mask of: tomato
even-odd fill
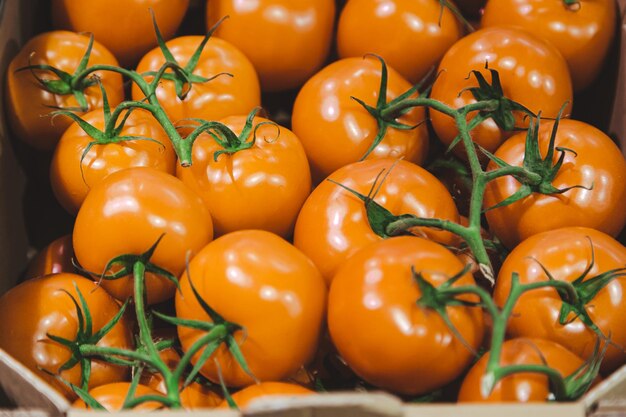
[[[329,181],[324,181],[314,191],[306,201],[298,217],[294,237],[294,245],[313,260],[329,285],[335,272],[345,260],[368,244],[382,239],[370,226],[363,201],[345,189]],[[348,165],[335,172],[328,178],[367,196],[381,171],[389,172],[374,200],[396,215],[408,213],[423,217],[444,219],[457,222],[459,216],[452,197],[443,185],[434,176],[424,169],[407,161],[387,159],[378,159],[359,162]],[[449,232],[426,228],[413,228],[414,233],[423,235],[445,244],[457,243],[457,238]]]
[[[490,353],[481,356],[479,361],[474,364],[464,379],[458,397],[458,402],[546,402],[549,398],[550,386],[547,376],[536,373],[520,373],[508,376],[504,378],[496,384],[491,394],[486,398],[480,393],[481,379],[484,374]],[[504,342],[500,362],[501,366],[516,365],[546,365],[558,371],[563,377],[567,377],[583,364],[583,360],[564,347],[552,341],[532,338],[517,338]]]
[[[221,73],[229,73],[233,76],[222,75],[205,83],[193,83],[185,99],[181,101],[177,96],[173,81],[162,80],[156,90],[156,97],[172,121],[185,125],[184,118],[201,118],[207,120],[218,120],[231,115],[247,114],[251,109],[260,105],[260,87],[256,72],[251,62],[242,52],[229,42],[213,37],[206,44],[195,68],[192,74],[209,79]],[[169,40],[166,45],[180,66],[185,67],[203,38],[202,36],[186,36]],[[161,50],[155,47],[142,58],[137,67],[137,72],[158,71],[166,61]],[[134,100],[140,100],[145,97],[137,85],[133,83],[132,94]],[[150,81],[152,77],[147,76],[146,80]]]
[[[291,397],[311,395],[315,395],[315,392],[296,384],[280,382],[263,382],[261,383],[251,385],[233,394],[232,397],[239,409],[245,409],[253,402],[260,398],[274,396]],[[220,405],[220,408],[226,408],[229,406],[225,399]]]
[[[481,22],[483,27],[500,26],[515,26],[532,32],[556,46],[568,63],[575,92],[583,90],[596,79],[602,67],[615,33],[616,15],[616,2],[612,0],[587,0],[579,1],[569,7],[563,0],[488,0]]]
[[[133,66],[142,55],[157,44],[150,9],[154,12],[158,26],[165,40],[170,39],[176,32],[187,10],[189,0],[91,0],[88,7],[80,0],[52,0],[52,18],[54,26],[58,28],[68,29],[78,32],[90,32],[103,44],[112,51],[122,64],[127,67]]]
[[[72,245],[72,239],[71,235],[65,235],[53,241],[39,252],[30,262],[25,275],[25,279],[33,278],[53,273],[68,272],[74,272],[74,267],[72,263],[73,250]]]
[[[107,411],[111,412],[123,410],[122,409],[131,384],[127,382],[121,382],[101,386],[89,391],[89,394],[97,400]],[[154,401],[150,401],[133,408],[133,410],[140,411],[145,411],[156,410],[162,408],[162,404]],[[136,389],[134,398],[146,395],[159,395],[160,393],[151,389],[143,385],[138,385]],[[86,409],[90,408],[80,399],[71,404],[73,408],[82,409]]]
[[[85,152],[94,139],[76,123],[72,124],[62,136],[55,150],[50,169],[50,176],[53,192],[63,207],[72,214],[76,214],[90,189],[109,174],[128,167],[147,166],[174,175],[176,156],[170,141],[165,132],[151,114],[144,110],[134,110],[127,120],[119,136],[133,136],[152,139],[150,140],[141,139],[105,144],[94,144],[89,151]],[[82,118],[99,130],[104,130],[104,112],[99,108],[87,114]]]
[[[177,318],[211,321],[195,298],[189,283],[190,278],[202,299],[227,321],[236,323],[243,327],[245,331],[237,331],[234,335],[252,372],[260,381],[279,380],[288,377],[313,358],[321,330],[325,310],[326,290],[323,279],[314,265],[306,256],[280,237],[266,231],[248,230],[228,234],[213,241],[198,253],[190,262],[189,271],[181,277],[181,291],[176,294],[175,302]],[[244,372],[223,343],[202,368],[201,373],[213,382],[219,381],[215,360],[219,362],[226,385],[237,387],[252,384],[252,378]],[[204,335],[204,331],[178,326],[178,333],[183,350],[187,350],[196,340]]]
[[[47,334],[75,341],[79,327],[76,308],[68,293],[80,303],[74,284],[80,290],[91,313],[94,334],[110,321],[119,312],[120,306],[107,292],[88,279],[78,275],[67,273],[59,273],[28,280],[11,289],[0,298],[0,313],[5,320],[0,321],[0,347],[10,355],[71,399],[77,397],[68,387],[41,369],[56,374],[61,366],[67,362],[72,356],[70,349],[48,338]],[[101,385],[124,380],[128,374],[128,369],[110,364],[100,360],[92,359],[89,387],[95,387]],[[124,317],[96,344],[99,346],[132,349],[133,342],[130,323]],[[81,366],[77,365],[59,373],[63,379],[76,385],[81,385]]]
[[[359,98],[369,105],[375,105],[379,94],[381,79],[381,64],[377,59],[369,58],[346,58],[333,63],[323,69],[306,82],[298,94],[293,108],[292,125],[294,133],[301,139],[311,165],[314,181],[318,182],[336,170],[350,163],[358,161],[363,157],[374,142],[378,131],[376,119],[351,97]],[[402,158],[420,164],[426,157],[428,145],[428,135],[425,123],[411,130],[401,130],[389,128],[383,139],[368,157],[369,159],[389,157]],[[411,84],[390,67],[387,89],[388,101],[411,89]],[[403,115],[398,121],[411,126],[419,124],[425,120],[425,114],[423,108],[415,108]]]
[[[124,254],[141,254],[147,251],[162,234],[165,234],[150,261],[177,276],[184,270],[187,252],[195,253],[207,244],[213,237],[211,216],[199,197],[179,180],[171,175],[147,167],[126,168],[108,176],[92,188],[77,215],[73,233],[73,241],[76,257],[82,268],[100,275],[110,260]],[[166,278],[146,273],[147,300],[151,304],[166,300],[173,296],[176,287]],[[129,276],[113,281],[104,280],[101,285],[120,301],[133,295],[133,278]]]
[[[463,89],[478,86],[475,76],[469,74],[473,70],[480,71],[491,85],[491,73],[485,68],[485,64],[499,72],[504,96],[523,105],[536,114],[540,111],[545,118],[553,118],[557,116],[561,107],[567,102],[564,114],[571,112],[573,97],[571,79],[566,61],[554,46],[528,32],[514,28],[491,27],[479,30],[463,38],[453,45],[444,56],[439,66],[439,75],[432,88],[431,97],[453,107],[457,108],[476,102],[471,92]],[[471,132],[474,142],[493,153],[506,137],[510,135],[499,128],[492,119],[487,119]],[[440,140],[446,145],[450,145],[458,133],[454,120],[443,113],[431,110],[430,115],[433,127]],[[516,126],[528,126],[523,113],[516,111],[514,115],[516,120]],[[464,145],[459,144],[454,150],[458,155],[465,156]]]
[[[463,264],[449,250],[434,242],[419,237],[403,236],[373,243],[365,247],[346,260],[334,276],[330,289],[328,307],[328,325],[332,339],[340,354],[357,375],[373,385],[399,394],[416,395],[430,392],[447,384],[457,378],[472,361],[472,353],[450,329],[436,312],[420,306],[416,303],[422,294],[410,268],[422,273],[426,281],[437,287],[463,270]],[[483,318],[481,309],[463,306],[445,307],[451,322],[473,349],[477,349],[483,338]],[[454,285],[476,285],[470,273],[465,273]]]
[[[217,36],[237,46],[253,63],[259,75],[263,91],[276,91],[292,89],[300,86],[324,63],[330,48],[335,16],[335,0],[301,0],[296,2],[291,0],[208,0],[206,12],[207,28],[213,26],[217,21],[225,16],[230,16],[215,32]]]
[[[289,129],[273,124],[267,124],[269,120],[257,117],[253,121],[253,129],[262,124],[255,133],[256,137],[253,147],[230,154],[222,154],[215,160],[214,153],[224,149],[208,134],[201,134],[194,144],[192,157],[193,166],[184,168],[178,164],[177,176],[186,184],[201,196],[212,215],[217,235],[222,235],[233,231],[245,229],[264,229],[288,238],[292,233],[298,212],[310,192],[311,182],[309,167],[306,155],[298,138]],[[232,116],[221,121],[238,135],[242,132],[246,121],[246,116]]]
[[[368,53],[375,53],[385,59],[387,63],[412,83],[416,83],[426,76],[430,69],[437,64],[446,51],[462,36],[462,27],[450,9],[443,6],[438,0],[350,0],[341,12],[337,33],[337,46],[340,57],[361,57]]]
[[[89,36],[66,31],[52,31],[35,36],[27,42],[9,64],[6,81],[5,100],[7,119],[14,134],[31,146],[43,150],[52,150],[63,133],[72,122],[70,118],[63,116],[52,119],[51,114],[55,107],[68,108],[78,108],[79,104],[73,94],[53,94],[44,89],[36,80],[35,76],[45,80],[58,80],[59,78],[48,71],[39,70],[15,72],[19,69],[31,65],[50,65],[73,76],[88,48]],[[124,96],[121,74],[99,70],[96,74],[107,92],[109,103],[115,106],[123,100]],[[101,44],[95,40],[88,63],[89,66],[101,64],[118,66],[117,59]],[[92,85],[84,90],[89,109],[101,108],[103,104],[99,85]]]
[[[556,137],[555,145],[576,152],[566,151],[564,162],[551,184],[558,189],[579,185],[586,188],[576,188],[559,195],[547,195],[535,193],[510,205],[487,211],[486,215],[490,229],[507,247],[511,248],[524,239],[540,232],[567,226],[583,226],[597,229],[613,236],[617,235],[626,223],[626,213],[623,209],[623,203],[626,199],[626,162],[620,150],[609,137],[594,127],[582,122],[571,120],[561,120]],[[513,194],[520,188],[520,183],[512,177],[506,176],[490,183],[486,190],[484,202],[485,208],[491,207]],[[520,133],[507,140],[497,151],[495,155],[513,166],[521,166],[525,154],[524,150],[526,133]],[[553,126],[552,121],[542,121],[539,130],[539,147],[543,159],[546,155]],[[554,163],[559,158],[560,152],[554,152]],[[491,163],[487,169],[495,169],[495,164]]]
[[[541,265],[557,280],[572,282],[584,275],[586,269],[591,268],[585,277],[586,281],[612,270],[623,268],[626,264],[626,248],[610,236],[592,229],[579,227],[568,227],[534,235],[520,243],[507,257],[499,273],[494,292],[494,301],[502,307],[510,291],[512,273],[517,271],[521,284],[549,280]],[[563,302],[555,289],[545,288],[523,294],[515,306],[507,331],[514,337],[534,337],[552,340],[562,345],[583,358],[592,356],[597,335],[572,313],[568,317],[572,320],[562,326],[558,320]],[[589,316],[603,334],[610,338],[615,346],[610,346],[602,364],[602,372],[610,372],[626,362],[626,353],[617,346],[626,346],[626,330],[621,323],[626,311],[626,303],[623,297],[626,292],[626,282],[621,273],[598,292],[585,306]]]
[[[221,395],[215,392],[215,390],[201,384],[197,382],[193,382],[181,391],[180,395],[182,406],[188,410],[197,409],[214,408],[218,406],[223,400]]]

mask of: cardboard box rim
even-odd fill
[[[626,400],[626,364],[603,381],[580,400],[572,403],[530,404],[495,404],[491,405],[475,404],[404,404],[395,396],[384,393],[334,393],[311,397],[295,398],[285,397],[259,400],[245,413],[229,410],[201,411],[202,415],[214,417],[235,417],[243,415],[258,417],[270,416],[277,417],[339,416],[388,417],[402,416],[409,417],[428,417],[432,416],[447,417],[476,416],[487,417],[505,415],[509,417],[525,417],[531,413],[534,417],[555,416],[582,417],[593,411],[599,404],[615,402],[622,404],[622,400]],[[52,416],[85,417],[94,413],[73,409],[66,399],[33,373],[0,349],[0,386],[21,408],[14,410],[1,410],[2,414],[37,416],[44,414]],[[29,10],[34,0],[0,0],[0,53],[2,77],[10,57],[7,53],[9,40],[20,46],[25,40],[25,34],[31,33],[29,23],[24,20],[24,10]],[[615,99],[609,129],[621,139],[623,151],[626,155],[626,54],[621,54],[619,65]],[[4,115],[0,115],[0,163],[15,165],[11,149],[7,145]],[[621,50],[626,50],[626,0],[618,0],[621,14]],[[156,411],[172,417],[195,415],[198,411]],[[0,235],[0,255],[8,250],[5,236]],[[9,186],[0,182],[0,195],[10,195],[4,192]],[[0,200],[0,212],[5,213],[7,201]],[[7,229],[6,225],[0,225],[0,233],[5,234]],[[127,416],[132,410],[111,414]],[[41,410],[38,414],[30,410]],[[18,182],[13,187],[22,185]],[[1,95],[3,82],[0,86]]]

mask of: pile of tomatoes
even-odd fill
[[[615,239],[626,223],[626,161],[612,139],[592,125],[570,118],[578,98],[595,87],[613,41],[618,11],[613,0],[499,0],[451,2],[447,0],[209,0],[200,8],[187,0],[107,1],[52,0],[52,30],[31,38],[13,59],[6,73],[5,108],[13,136],[46,156],[52,193],[72,218],[71,234],[54,240],[33,259],[21,283],[0,298],[0,346],[80,407],[114,409],[242,407],[262,395],[313,395],[316,391],[384,389],[409,401],[426,399],[463,402],[575,400],[626,361],[625,300],[626,248]],[[193,21],[207,29],[190,34]]]

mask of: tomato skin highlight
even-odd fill
[[[66,272],[70,273],[75,271],[72,261],[73,253],[72,238],[71,234],[60,237],[45,247],[30,261],[26,272],[24,276],[27,279],[34,278],[54,273]]]
[[[416,395],[430,392],[449,383],[459,376],[471,362],[473,355],[454,335],[437,313],[416,305],[421,293],[411,273],[411,267],[423,274],[425,279],[436,287],[463,270],[463,265],[455,255],[437,243],[417,237],[401,236],[370,244],[346,260],[334,277],[330,288],[328,308],[328,324],[331,337],[340,354],[355,373],[373,385],[399,394]],[[482,310],[476,308],[457,306],[446,309],[451,321],[470,346],[477,350],[483,339],[484,327]],[[476,285],[469,271],[453,285]]]
[[[29,70],[15,71],[29,65],[49,65],[73,75],[88,47],[89,36],[67,31],[53,31],[40,34],[30,39],[12,60],[7,70],[5,94],[5,105],[8,116],[7,120],[14,134],[29,145],[40,150],[52,150],[63,133],[72,122],[71,118],[64,116],[55,117],[53,122],[51,114],[57,107],[66,108],[78,108],[79,104],[73,94],[57,95],[44,90]],[[100,80],[107,93],[110,106],[118,105],[124,98],[122,75],[108,71],[99,71],[94,73]],[[88,63],[89,66],[103,64],[117,66],[118,62],[111,52],[95,39]],[[84,89],[87,102],[90,110],[102,107],[101,89],[97,84]],[[57,80],[58,76],[39,70],[33,70],[38,77],[48,80]]]
[[[565,119],[560,121],[555,143],[556,146],[573,150],[576,154],[566,151],[563,165],[552,182],[553,186],[559,189],[578,185],[586,188],[576,188],[559,195],[547,195],[535,193],[510,205],[487,211],[486,216],[490,229],[508,248],[512,248],[521,241],[534,234],[567,226],[578,226],[594,228],[613,236],[617,235],[626,223],[626,212],[621,206],[626,199],[626,162],[620,150],[609,137],[599,130],[583,122]],[[506,176],[489,183],[485,191],[484,208],[491,207],[507,198],[519,189],[520,183],[512,177]],[[522,132],[515,135],[508,140],[496,151],[495,155],[511,165],[522,166],[526,134]],[[546,155],[553,126],[553,121],[542,121],[539,130],[539,147],[543,159]],[[488,170],[495,169],[496,165],[490,162]],[[559,157],[560,152],[555,152],[554,163]]]
[[[90,280],[79,275],[68,273],[58,273],[28,280],[11,289],[0,298],[0,313],[5,319],[0,322],[0,348],[5,351],[71,400],[77,397],[68,387],[40,369],[56,374],[61,366],[71,358],[71,350],[48,338],[47,333],[74,341],[78,328],[78,320],[75,306],[65,291],[69,292],[78,302],[78,295],[74,285],[78,287],[86,301],[92,316],[94,334],[110,321],[119,311],[119,304],[103,289]],[[89,382],[89,387],[125,380],[128,375],[128,369],[94,359],[91,363],[91,376]],[[133,349],[132,327],[127,318],[123,317],[99,342],[97,346]],[[60,373],[62,378],[76,385],[80,385],[80,364]]]
[[[162,239],[150,261],[177,276],[184,270],[187,252],[195,253],[213,239],[211,216],[199,197],[174,176],[146,167],[126,168],[113,173],[92,188],[78,213],[73,234],[73,241],[76,257],[82,267],[96,274],[101,274],[109,260],[124,254],[143,254],[163,235]],[[175,284],[163,277],[147,272],[145,281],[148,303],[153,304],[169,299],[175,294]],[[102,286],[118,299],[124,300],[134,294],[133,278],[129,276],[115,280],[103,280]]]
[[[269,232],[257,230],[245,230],[231,233],[218,238],[203,249],[189,263],[189,275],[185,273],[181,278],[181,291],[176,293],[175,303],[177,318],[211,321],[195,298],[189,283],[190,276],[202,299],[226,320],[243,326],[247,331],[237,331],[234,335],[253,374],[261,381],[280,380],[290,376],[313,358],[317,347],[325,311],[326,289],[323,279],[313,263],[307,257],[286,241]],[[220,364],[225,384],[232,387],[248,386],[255,381],[244,372],[223,343],[201,369],[201,373],[213,382],[220,381],[214,359]],[[178,331],[180,341],[184,351],[206,332],[179,326]]]
[[[244,410],[255,400],[262,397],[279,396],[288,396],[292,397],[297,396],[315,395],[315,392],[296,384],[281,382],[262,382],[260,383],[251,385],[233,394],[232,393],[232,398],[239,408]],[[219,408],[229,408],[228,404],[225,399],[219,406]]]

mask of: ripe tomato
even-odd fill
[[[30,262],[25,275],[25,279],[33,278],[54,273],[69,272],[74,272],[74,267],[72,263],[73,250],[72,245],[72,239],[71,235],[65,235],[53,241],[39,252]]]
[[[378,97],[381,80],[381,64],[377,59],[369,58],[348,58],[337,61],[324,68],[314,76],[302,87],[295,101],[292,118],[292,127],[297,136],[301,139],[311,165],[314,182],[318,182],[336,170],[350,163],[358,161],[364,156],[376,137],[378,131],[376,119],[350,96],[358,98],[370,105],[375,105]],[[400,130],[389,128],[384,138],[367,158],[372,159],[389,157],[402,158],[420,164],[425,159],[428,146],[427,127],[423,124],[411,130]],[[411,89],[411,84],[390,67],[387,89],[388,101]],[[414,108],[398,119],[402,123],[413,126],[425,121],[425,114],[423,108]]]
[[[75,341],[79,325],[76,308],[67,292],[80,303],[74,284],[80,290],[89,308],[92,317],[93,333],[97,332],[119,312],[119,305],[107,292],[88,279],[78,275],[67,273],[59,273],[28,280],[11,289],[0,298],[0,313],[5,320],[0,321],[0,348],[9,354],[71,399],[77,397],[67,386],[40,369],[57,374],[61,366],[72,357],[70,349],[48,338],[47,334]],[[91,374],[88,387],[95,387],[101,385],[124,380],[128,374],[128,369],[94,359],[91,363]],[[131,349],[133,344],[131,324],[123,317],[97,344],[98,346]],[[81,382],[81,369],[79,364],[59,373],[64,380],[80,386]]]
[[[345,189],[328,181],[324,181],[314,191],[306,201],[298,217],[294,237],[294,245],[313,260],[329,285],[336,271],[345,260],[365,246],[382,239],[371,228],[367,216],[364,202]],[[459,216],[452,197],[443,185],[431,174],[423,168],[404,160],[381,159],[363,161],[348,165],[335,172],[328,178],[367,196],[381,170],[390,171],[374,200],[396,215],[408,213],[423,217],[444,219],[457,222]],[[452,244],[457,242],[457,238],[449,232],[425,228],[414,228],[413,233],[422,234],[443,244]]]
[[[616,11],[616,2],[612,0],[579,1],[575,5],[569,6],[561,0],[488,0],[481,22],[482,27],[501,26],[515,26],[532,32],[556,46],[568,63],[575,91],[583,90],[596,79],[602,67],[615,33]]]
[[[53,192],[63,207],[72,214],[76,214],[90,189],[109,174],[128,167],[147,166],[174,175],[176,157],[173,147],[165,132],[151,114],[144,110],[134,110],[127,120],[119,136],[134,136],[148,138],[152,140],[136,140],[105,144],[94,144],[86,154],[84,153],[94,139],[75,122],[64,133],[55,150],[50,169],[50,178]],[[104,113],[100,108],[87,114],[82,118],[99,130],[104,130]]]
[[[197,382],[193,382],[181,391],[180,394],[181,401],[183,408],[190,410],[197,409],[214,408],[220,405],[223,399],[221,395],[217,393],[212,389]]]
[[[88,47],[89,37],[85,35],[66,31],[53,31],[38,35],[29,40],[11,62],[7,71],[5,99],[7,118],[13,132],[18,137],[37,149],[52,150],[62,134],[72,122],[70,118],[63,116],[52,119],[50,115],[54,107],[69,108],[78,108],[79,104],[73,94],[59,95],[48,92],[37,82],[35,76],[45,80],[58,80],[57,76],[47,71],[37,70],[15,72],[20,68],[30,65],[50,65],[71,75],[75,72]],[[123,100],[124,95],[121,75],[108,71],[95,72],[107,92],[109,103],[115,106]],[[118,66],[117,60],[102,44],[94,41],[88,65],[104,64]],[[87,102],[90,110],[102,107],[101,89],[97,84],[84,89]]]
[[[549,399],[550,385],[547,376],[536,373],[518,373],[506,377],[496,384],[491,394],[486,398],[480,393],[481,379],[485,372],[490,353],[486,353],[472,367],[464,379],[458,397],[458,402],[544,402]],[[583,364],[583,360],[564,347],[554,342],[541,339],[518,338],[504,342],[500,361],[501,366],[514,365],[546,365],[560,372],[563,377],[569,376]]]
[[[419,237],[403,236],[370,244],[346,260],[335,275],[330,289],[328,308],[328,325],[332,339],[339,352],[355,373],[371,384],[400,394],[415,395],[428,393],[456,379],[471,362],[473,354],[450,329],[435,311],[419,306],[416,302],[422,294],[411,272],[412,267],[423,274],[426,281],[437,287],[463,270],[463,265],[450,251],[436,243]],[[473,350],[481,344],[484,330],[482,310],[463,306],[446,307],[450,320]],[[471,274],[465,273],[454,285],[476,285]]]
[[[148,250],[162,234],[165,234],[150,261],[177,276],[184,270],[187,252],[195,253],[207,244],[213,237],[211,216],[200,198],[175,177],[151,168],[129,168],[113,173],[94,186],[83,203],[76,219],[73,235],[73,241],[76,257],[82,267],[99,275],[111,259],[124,254],[141,254]],[[174,294],[175,286],[165,278],[148,273],[146,277],[147,299],[150,304],[166,300]],[[117,299],[123,300],[133,295],[133,277],[129,276],[113,281],[103,280],[102,285]]]
[[[89,394],[97,400],[108,412],[121,411],[125,401],[131,384],[127,382],[119,382],[100,386],[89,391]],[[156,410],[162,408],[162,404],[153,401],[147,402],[133,408],[133,410],[140,411],[147,411]],[[160,393],[150,388],[143,385],[137,385],[134,398],[146,395],[160,395]],[[87,409],[89,408],[82,400],[78,399],[72,405],[73,408],[82,409]]]
[[[225,16],[230,16],[216,31],[217,36],[234,44],[252,61],[259,75],[263,91],[277,91],[291,89],[301,86],[324,63],[330,48],[335,16],[335,0],[301,0],[296,2],[291,0],[207,0],[207,28],[212,27],[217,21]]]
[[[247,408],[251,403],[259,398],[273,396],[288,396],[293,397],[297,396],[314,395],[315,392],[296,384],[280,382],[262,382],[260,383],[251,385],[233,394],[232,397],[238,408],[243,410]],[[219,406],[221,408],[228,408],[228,404],[225,399]]]
[[[579,185],[589,189],[576,188],[559,195],[547,195],[535,193],[510,205],[487,211],[486,215],[490,229],[507,247],[512,248],[523,239],[540,232],[567,226],[583,226],[597,229],[613,236],[618,234],[626,222],[626,212],[623,208],[623,203],[626,199],[626,162],[620,150],[611,139],[599,130],[585,123],[573,120],[561,120],[556,137],[555,145],[576,152],[566,151],[564,162],[551,184],[558,189]],[[521,184],[511,176],[506,176],[489,183],[485,195],[484,204],[485,208],[491,207],[507,198],[518,190]],[[526,133],[519,133],[508,140],[497,150],[496,155],[511,165],[521,166],[524,158]],[[539,147],[543,159],[546,155],[554,122],[544,121],[539,128]],[[560,152],[554,152],[554,163],[559,157]],[[491,162],[487,169],[495,169],[496,165]]]
[[[150,11],[154,12],[159,28],[165,40],[170,39],[176,32],[187,10],[189,0],[91,0],[88,7],[80,0],[52,0],[52,13],[53,25],[57,28],[68,29],[78,32],[89,32],[94,34],[96,39],[109,48],[124,66],[129,67],[133,66],[142,55],[157,44],[156,38]]]
[[[379,55],[405,78],[415,84],[426,76],[430,69],[437,64],[446,51],[462,36],[462,27],[450,9],[444,6],[436,0],[350,0],[341,12],[337,33],[337,46],[340,57],[361,57],[368,53],[374,53]]]
[[[591,267],[586,276],[584,282],[612,270],[622,268],[626,265],[626,248],[610,236],[592,229],[579,227],[568,227],[534,235],[520,243],[507,257],[499,273],[494,292],[494,300],[499,306],[503,306],[510,291],[512,272],[518,272],[520,283],[528,283],[549,280],[541,265],[557,280],[571,282],[584,275],[586,269]],[[588,358],[593,352],[597,335],[572,313],[568,317],[572,320],[563,326],[559,322],[559,316],[563,302],[555,289],[546,288],[522,294],[515,307],[507,330],[513,337],[534,337],[552,340],[562,345],[583,358]],[[604,335],[609,336],[615,345],[626,347],[626,330],[622,324],[622,318],[626,313],[626,303],[623,298],[626,291],[626,282],[621,274],[603,288],[586,305],[589,316]],[[626,353],[620,348],[610,345],[602,364],[602,372],[610,372],[626,362]]]
[[[186,272],[181,278],[181,291],[176,294],[175,302],[177,318],[211,321],[193,295],[189,282],[190,277],[202,299],[226,320],[241,325],[244,329],[234,335],[252,372],[260,381],[279,380],[291,375],[312,358],[316,350],[325,310],[326,290],[323,279],[313,263],[303,254],[287,242],[275,235],[266,231],[248,230],[228,234],[217,239],[200,251],[189,264],[189,277]],[[244,372],[223,343],[213,355],[220,364],[225,384],[229,386],[239,387],[251,384],[253,380]],[[207,334],[203,331],[179,326],[178,333],[183,350],[187,350],[197,339]],[[204,376],[215,382],[219,381],[215,361],[211,357],[200,370]]]
[[[564,103],[569,102],[564,114],[570,114],[573,97],[571,79],[566,61],[554,46],[528,32],[515,28],[492,27],[479,30],[463,38],[453,45],[444,56],[439,66],[439,75],[432,88],[431,97],[453,107],[457,108],[476,102],[471,92],[463,89],[478,86],[476,79],[473,75],[468,76],[472,70],[480,71],[485,77],[491,84],[491,73],[485,69],[485,64],[499,72],[504,96],[525,106],[536,114],[541,110],[544,117],[556,117]],[[502,131],[492,119],[488,119],[475,128],[471,134],[473,141],[493,153],[506,137],[511,135]],[[436,134],[444,144],[450,145],[458,133],[453,119],[437,111],[430,111],[430,115]],[[515,111],[516,126],[527,126],[528,122],[524,118],[524,114]],[[465,155],[464,145],[460,144],[454,150],[460,156]]]
[[[271,231],[284,237],[290,237],[299,211],[310,192],[311,182],[309,167],[305,153],[299,140],[289,129],[273,124],[269,126],[267,119],[256,117],[253,121],[253,131],[259,124],[263,123],[256,132],[256,138],[253,147],[239,151],[233,154],[222,154],[215,160],[214,153],[224,149],[208,134],[201,134],[194,144],[192,157],[194,165],[184,168],[178,164],[177,176],[202,197],[213,218],[216,235],[222,235],[233,231],[245,229],[259,229]],[[239,136],[246,122],[246,116],[232,116],[221,121]]]
[[[251,109],[260,105],[260,88],[257,74],[250,60],[232,44],[213,36],[206,44],[195,68],[192,74],[209,79],[221,73],[229,73],[233,76],[222,75],[205,83],[194,83],[184,100],[178,99],[173,81],[163,80],[156,90],[156,96],[172,121],[177,122],[189,118],[201,118],[207,120],[218,120],[231,115],[247,114]],[[166,45],[180,66],[185,67],[203,38],[202,36],[186,36],[169,40]],[[137,72],[157,71],[166,62],[162,52],[158,47],[149,52],[142,58],[137,67]],[[134,100],[140,100],[145,97],[137,85],[133,83],[132,94]],[[153,77],[147,76],[145,77],[149,82]]]

